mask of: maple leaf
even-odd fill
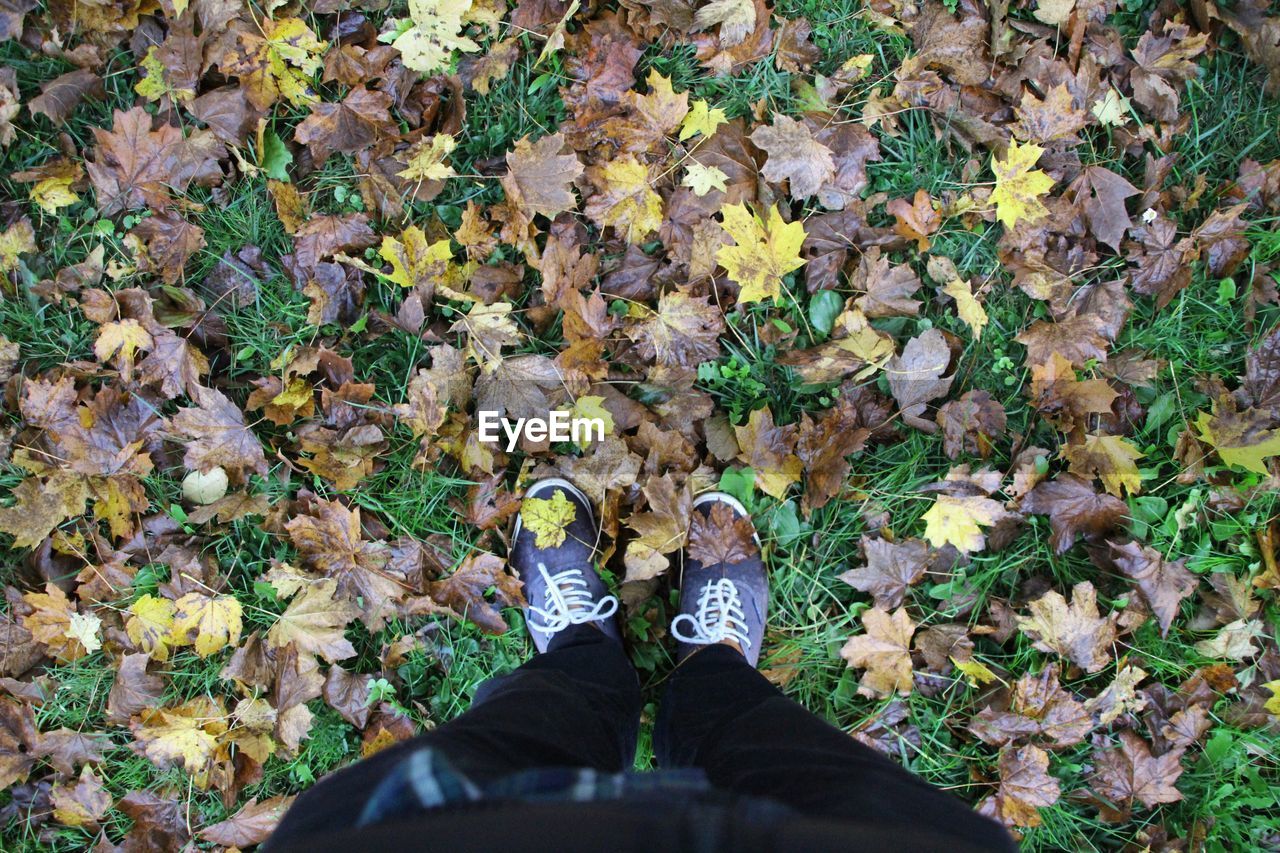
[[[1070,474],[1062,474],[1055,480],[1040,483],[1023,498],[1020,509],[1025,513],[1050,515],[1051,543],[1058,554],[1065,553],[1080,535],[1093,539],[1124,527],[1128,516],[1128,506],[1122,501],[1110,495],[1096,492],[1089,482]]]
[[[298,143],[307,145],[316,164],[323,163],[333,152],[352,154],[371,145],[383,135],[394,135],[397,130],[388,111],[394,101],[388,93],[356,87],[339,103],[319,102],[312,105],[310,114],[295,129],[295,138]]]
[[[1037,98],[1031,90],[1024,90],[1020,105],[1015,110],[1017,121],[1012,128],[1013,134],[1024,141],[1045,144],[1052,142],[1077,144],[1081,141],[1076,134],[1088,124],[1089,118],[1083,111],[1075,107],[1073,96],[1065,83],[1049,88],[1044,99]]]
[[[78,613],[63,591],[53,584],[46,584],[44,593],[26,593],[21,598],[33,611],[22,617],[21,624],[36,641],[45,645],[49,654],[63,662],[75,661],[93,651],[88,646],[101,647],[96,635],[95,623],[87,623],[83,614]]]
[[[556,548],[563,544],[567,536],[565,528],[576,519],[576,506],[560,491],[556,491],[550,499],[527,498],[521,503],[520,516],[523,526],[535,534],[535,548]]]
[[[759,126],[751,135],[752,142],[769,154],[762,173],[766,179],[773,182],[789,181],[790,194],[793,199],[801,200],[817,193],[820,188],[835,176],[835,166],[831,149],[815,140],[809,128],[804,124],[781,114],[774,114],[772,126]]]
[[[126,377],[131,374],[136,353],[141,349],[149,349],[154,342],[151,336],[135,319],[125,319],[118,321],[110,322],[100,326],[94,346],[94,353],[104,365],[114,358],[117,366]]]
[[[1211,638],[1197,642],[1194,647],[1197,652],[1205,657],[1241,661],[1249,659],[1257,655],[1261,649],[1253,642],[1265,634],[1264,624],[1258,620],[1240,619],[1225,626]]]
[[[718,35],[720,43],[723,47],[728,48],[742,43],[756,28],[757,10],[753,0],[711,0],[694,14],[693,27],[694,31],[706,29],[719,24],[720,28]]]
[[[467,335],[467,354],[478,364],[491,372],[503,364],[502,348],[520,342],[520,332],[511,316],[513,306],[509,303],[496,303],[492,305],[474,303],[466,315],[458,319],[449,329],[453,332],[465,331]]]
[[[657,311],[648,314],[645,320],[627,331],[628,336],[637,342],[643,357],[654,358],[662,364],[690,367],[715,358],[720,352],[719,337],[725,328],[723,313],[705,297],[696,297],[679,290],[671,290],[659,295]]]
[[[197,406],[180,409],[171,420],[172,427],[188,438],[182,463],[189,469],[206,472],[216,467],[224,468],[233,483],[242,482],[246,473],[267,474],[267,465],[261,444],[245,423],[243,412],[218,390],[196,386],[194,400]]]
[[[944,453],[951,459],[955,459],[963,452],[973,453],[987,459],[994,449],[994,441],[1004,433],[1007,423],[1005,409],[984,390],[970,390],[958,399],[944,404],[937,413],[936,420],[943,433]]]
[[[709,167],[695,161],[687,165],[685,177],[681,181],[682,186],[688,187],[699,197],[704,196],[713,189],[723,192],[727,191],[726,181],[728,176],[714,165]]]
[[[558,214],[576,207],[577,201],[571,189],[572,183],[585,169],[575,154],[561,154],[566,142],[563,134],[555,133],[530,144],[527,136],[517,141],[513,150],[506,155],[509,172],[501,180],[508,199],[531,217],[537,213],[552,218]]]
[[[421,139],[406,152],[406,168],[396,174],[400,177],[416,181],[438,181],[445,180],[456,175],[454,168],[443,160],[453,152],[457,144],[453,136],[446,133],[439,133]]]
[[[130,726],[142,753],[159,766],[181,765],[199,788],[208,783],[208,771],[221,737],[227,732],[226,712],[220,701],[202,695],[177,706],[144,711]]]
[[[895,217],[894,233],[916,242],[918,251],[927,252],[931,244],[929,237],[938,230],[941,224],[941,217],[935,209],[930,195],[923,189],[918,189],[909,203],[905,198],[893,199],[886,204],[886,212]]]
[[[730,204],[721,208],[723,228],[734,241],[734,245],[721,247],[716,254],[716,259],[731,279],[742,287],[736,302],[743,304],[781,297],[782,277],[805,264],[799,253],[805,238],[804,226],[799,222],[785,223],[776,206],[771,206],[765,220],[754,214],[743,204]]]
[[[1055,747],[1071,746],[1081,742],[1094,726],[1089,709],[1060,685],[1058,664],[1050,664],[1038,674],[1025,673],[1014,684],[1008,710],[998,710],[993,706],[986,707],[970,719],[968,730],[985,743],[1004,746],[1034,738],[1045,738]]]
[[[225,820],[205,827],[198,832],[199,837],[205,841],[228,848],[244,848],[262,843],[269,837],[293,802],[295,796],[277,796],[261,801],[253,797],[237,812]]]
[[[241,615],[242,609],[238,600],[230,596],[211,596],[198,592],[191,592],[176,600],[172,632],[173,642],[182,645],[193,645],[196,652],[201,658],[206,658],[225,647],[238,645],[242,626]]]
[[[1007,513],[997,501],[981,496],[956,496],[939,494],[933,506],[922,517],[926,524],[924,536],[935,547],[950,545],[963,552],[970,553],[981,551],[986,547],[986,540],[981,528],[994,525]]]
[[[356,650],[343,634],[346,625],[357,616],[358,610],[350,601],[335,597],[337,582],[332,579],[324,579],[307,585],[268,631],[266,644],[275,649],[293,643],[300,653],[316,654],[331,663],[353,656]]]
[[[472,0],[409,0],[408,12],[413,25],[393,40],[391,45],[401,52],[403,62],[406,67],[426,75],[434,74],[446,68],[451,63],[453,51],[474,52],[481,48],[477,43],[461,34],[464,25],[463,18],[472,9]]]
[[[755,530],[749,516],[740,516],[729,506],[720,502],[711,504],[709,511],[693,511],[690,520],[688,556],[705,566],[718,565],[735,565],[759,553],[759,547],[755,540]]]
[[[6,696],[0,698],[0,789],[8,789],[12,784],[26,779],[35,763],[40,737],[30,705],[14,701]]]
[[[885,366],[890,388],[902,411],[903,420],[910,425],[929,433],[936,431],[936,423],[922,418],[928,402],[947,393],[955,376],[941,377],[951,362],[951,352],[942,333],[936,329],[929,329],[918,337],[910,339],[904,346],[902,353],[891,358]]]
[[[767,494],[782,500],[792,484],[799,482],[804,467],[794,452],[797,430],[794,424],[781,427],[775,426],[771,410],[767,407],[752,411],[745,426],[735,426],[734,430],[738,445],[741,449],[739,459],[752,468],[757,486]]]
[[[437,280],[441,279],[452,257],[452,249],[448,237],[429,243],[424,231],[414,225],[408,225],[397,239],[384,234],[378,253],[381,258],[391,264],[391,273],[386,276],[389,281],[405,288],[424,287],[427,297]]]
[[[173,635],[175,608],[173,601],[145,593],[129,606],[128,611],[129,615],[125,622],[126,632],[137,648],[151,658],[162,661],[167,660],[174,641]]]
[[[921,285],[920,277],[906,264],[892,264],[887,257],[883,256],[878,246],[874,246],[862,256],[857,270],[850,278],[850,287],[865,294],[856,298],[855,305],[869,318],[881,318],[917,315],[920,310],[921,302],[911,298]]]
[[[132,717],[146,710],[160,706],[165,683],[159,675],[149,674],[146,669],[149,659],[147,654],[127,654],[119,659],[107,704],[107,720],[115,725],[126,725]]]
[[[1195,425],[1201,440],[1215,449],[1223,463],[1259,473],[1265,476],[1268,472],[1264,459],[1280,454],[1280,429],[1264,428],[1272,422],[1270,417],[1257,410],[1238,411],[1224,400],[1210,412],[1199,412]]]
[[[631,154],[625,154],[610,160],[602,166],[589,168],[588,175],[598,190],[585,204],[584,213],[603,228],[611,227],[629,243],[638,243],[662,224],[662,198],[652,189],[648,168]]]
[[[225,156],[225,147],[209,131],[195,130],[186,138],[180,129],[164,124],[152,132],[152,116],[140,106],[126,112],[115,110],[111,131],[96,127],[92,129],[97,143],[94,161],[87,164],[87,170],[96,192],[100,213],[105,216],[121,211],[147,207],[162,211],[170,205],[173,193],[182,193],[192,184],[211,185],[221,181],[223,174],[216,162]]]
[[[880,698],[896,693],[905,697],[911,693],[913,682],[913,669],[910,652],[911,639],[916,627],[904,608],[900,608],[891,614],[877,606],[862,613],[861,620],[866,633],[849,638],[839,653],[850,667],[865,668],[858,693],[871,698]]]
[[[112,806],[113,800],[100,780],[89,767],[85,765],[75,783],[59,784],[54,786],[51,795],[54,819],[64,825],[76,827],[95,827]]]
[[[337,579],[339,594],[362,603],[360,618],[372,631],[380,628],[396,603],[405,597],[406,588],[388,565],[391,555],[387,543],[364,541],[361,534],[360,509],[349,509],[336,502],[313,499],[304,512],[285,522],[285,528],[307,567],[323,576]]]
[[[1058,654],[1068,659],[1090,672],[1100,671],[1109,660],[1108,652],[1115,640],[1117,615],[1113,612],[1106,617],[1100,616],[1096,601],[1096,593],[1092,584],[1086,581],[1074,585],[1071,604],[1058,592],[1051,590],[1029,604],[1030,615],[1017,617],[1018,628],[1032,638],[1037,649]]]
[[[1121,497],[1125,489],[1131,496],[1141,491],[1141,476],[1135,463],[1145,455],[1122,437],[1102,434],[1089,434],[1082,445],[1067,445],[1062,452],[1072,473],[1083,478],[1099,477],[1110,494]]]
[[[1104,741],[1097,744],[1093,753],[1094,774],[1090,785],[1110,803],[1126,804],[1136,799],[1148,808],[1154,808],[1157,804],[1181,801],[1183,794],[1174,786],[1182,772],[1181,761],[1184,749],[1173,749],[1154,757],[1149,746],[1137,733],[1127,729],[1119,732],[1120,748],[1107,748]]]
[[[628,543],[624,556],[624,562],[627,569],[626,582],[648,580],[663,574],[669,568],[669,561],[665,555],[680,549],[686,542],[690,525],[692,497],[688,483],[678,486],[670,473],[659,477],[651,477],[643,489],[648,505],[647,512],[633,514],[626,522],[638,535]]]
[[[1012,229],[1020,220],[1033,223],[1048,215],[1048,211],[1038,198],[1053,188],[1054,180],[1042,171],[1033,168],[1043,152],[1042,148],[1033,144],[1020,145],[1016,140],[1011,140],[1003,160],[998,160],[993,156],[991,167],[996,179],[989,199],[996,207],[997,219],[1007,227]]]
[[[717,107],[713,107],[704,99],[697,99],[692,103],[689,111],[684,118],[680,127],[679,140],[684,141],[696,135],[702,135],[704,141],[713,136],[720,125],[728,121],[725,110]]]
[[[876,607],[887,611],[900,606],[909,587],[921,580],[934,563],[937,555],[924,541],[912,539],[898,542],[863,535],[859,541],[867,565],[841,573],[840,580],[862,591],[873,595]]]
[[[1091,713],[1097,715],[1099,725],[1108,726],[1125,713],[1141,711],[1146,705],[1148,700],[1136,691],[1137,686],[1148,674],[1141,668],[1126,664],[1118,671],[1114,680],[1101,693],[1084,703],[1084,707]]]
[[[1157,550],[1135,542],[1120,544],[1111,542],[1111,560],[1124,576],[1138,585],[1138,591],[1156,616],[1156,621],[1160,623],[1160,634],[1166,638],[1181,601],[1196,591],[1197,579],[1185,566],[1185,560],[1167,560]]]
[[[988,316],[982,304],[977,298],[970,283],[963,279],[956,277],[948,280],[942,288],[943,292],[955,301],[957,313],[962,321],[966,323],[972,332],[975,341],[979,340],[988,320]]]
[[[322,66],[320,56],[328,46],[328,42],[320,41],[301,18],[285,17],[275,20],[266,17],[253,29],[239,31],[237,49],[229,53],[219,64],[224,73],[239,77],[243,94],[259,111],[266,111],[281,97],[295,106],[306,106],[320,100],[312,88],[312,79]]]
[[[86,477],[73,471],[61,470],[54,473],[44,483],[35,477],[27,477],[10,492],[16,501],[13,506],[0,508],[0,530],[14,537],[13,548],[33,548],[41,544],[57,526],[69,518],[81,515],[91,492]]]
[[[1051,806],[1058,801],[1061,791],[1058,780],[1048,774],[1049,754],[1033,744],[1001,751],[999,763],[1000,784],[995,795],[979,805],[978,812],[999,819],[1005,826],[1030,828],[1042,823],[1038,809]]]
[[[36,251],[35,234],[29,218],[24,217],[9,225],[0,235],[0,275],[6,275],[18,267],[19,255]]]
[[[483,630],[492,634],[501,634],[507,630],[507,625],[501,616],[499,607],[523,607],[525,603],[520,581],[505,569],[506,565],[502,559],[492,554],[478,552],[469,555],[451,575],[429,583],[428,594],[430,598],[460,615],[464,615]],[[495,590],[495,602],[489,601],[484,597],[489,589]]]

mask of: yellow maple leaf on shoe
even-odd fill
[[[1033,144],[1019,145],[1016,140],[1011,140],[1003,160],[993,158],[991,167],[995,177],[995,187],[991,193],[990,200],[996,207],[997,219],[1010,229],[1021,221],[1034,223],[1049,213],[1039,198],[1053,187],[1055,181],[1043,171],[1033,168],[1045,149]]]
[[[721,209],[723,228],[734,241],[734,245],[721,247],[716,254],[717,261],[741,288],[737,303],[744,304],[781,296],[782,277],[806,263],[798,254],[806,236],[801,222],[785,223],[776,206],[771,206],[765,219],[754,214],[743,204],[728,204]]]
[[[535,546],[540,549],[557,547],[564,543],[566,536],[565,528],[575,520],[575,508],[562,491],[556,491],[550,499],[527,498],[523,501],[520,512],[521,521],[524,527],[535,534]]]

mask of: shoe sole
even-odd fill
[[[595,527],[594,509],[590,500],[584,493],[567,479],[553,477],[540,480],[535,483],[526,490],[522,499],[537,498],[539,493],[558,486],[577,497],[587,507],[590,518],[591,526]],[[518,511],[512,536],[513,540],[522,531],[522,520]],[[732,500],[731,496],[726,496]]]
[[[714,491],[701,494],[695,498],[692,504],[692,509],[703,505],[713,503],[720,503],[725,504],[744,517],[751,519],[751,515],[740,501],[728,493],[720,491]],[[761,542],[753,522],[753,538],[757,546],[761,548]]]

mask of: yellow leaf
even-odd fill
[[[48,214],[56,213],[59,209],[72,205],[80,200],[80,196],[71,188],[75,179],[74,175],[67,174],[43,179],[34,184],[30,192],[30,199]]]
[[[195,96],[194,90],[189,88],[175,89],[165,77],[166,66],[157,53],[157,45],[152,45],[138,66],[146,73],[135,85],[133,90],[148,101],[158,101],[167,95],[180,102],[191,101]]]
[[[1091,112],[1100,123],[1110,126],[1122,126],[1128,123],[1130,112],[1130,100],[1122,95],[1115,88],[1108,88],[1107,92],[1091,106]]]
[[[444,180],[457,175],[452,166],[443,161],[456,147],[456,142],[452,134],[440,133],[419,142],[413,147],[406,168],[397,175],[408,180]]]
[[[999,678],[986,665],[975,659],[960,661],[951,656],[952,662],[958,671],[964,675],[971,687],[995,682]]]
[[[598,420],[602,423],[605,435],[613,434],[615,426],[613,416],[603,405],[604,397],[600,396],[584,396],[577,397],[570,411],[570,419]],[[582,440],[579,446],[586,447],[594,440],[595,432],[590,429],[582,431]]]
[[[1141,476],[1135,462],[1145,456],[1125,438],[1113,435],[1087,435],[1082,445],[1068,446],[1063,449],[1062,456],[1068,460],[1070,471],[1086,478],[1099,477],[1108,492],[1117,496],[1122,496],[1122,490],[1127,489],[1131,496],[1141,491]]]
[[[948,281],[944,286],[943,291],[955,300],[958,315],[972,330],[975,341],[980,339],[983,330],[988,321],[988,316],[982,304],[978,300],[972,291],[970,283],[958,278]]]
[[[408,11],[414,25],[396,38],[392,44],[402,55],[402,62],[406,67],[424,74],[433,74],[446,69],[452,60],[452,51],[474,52],[480,49],[477,43],[461,34],[464,25],[463,16],[472,8],[472,0],[409,0]]]
[[[713,165],[709,167],[697,162],[692,162],[687,168],[685,176],[682,181],[682,185],[691,189],[697,197],[702,197],[713,189],[727,191],[727,175],[721,170]]]
[[[770,207],[766,221],[755,215],[742,204],[731,204],[722,208],[722,226],[736,244],[719,248],[716,257],[717,261],[741,288],[737,303],[742,304],[780,297],[782,277],[806,263],[798,254],[806,236],[801,222],[785,223],[775,205]]]
[[[34,252],[36,248],[33,228],[29,219],[23,218],[16,222],[7,229],[0,233],[0,275],[6,274],[17,268],[19,254]]]
[[[556,491],[550,499],[526,498],[522,503],[520,515],[523,526],[535,534],[535,547],[540,548],[554,548],[560,546],[566,539],[565,527],[575,520],[576,511],[573,503],[568,500],[562,491]]]
[[[113,802],[112,798],[91,768],[87,765],[82,768],[78,781],[55,784],[51,793],[54,819],[63,825],[77,827],[95,826],[106,814]]]
[[[1042,171],[1033,168],[1043,152],[1042,148],[1033,144],[1019,145],[1016,140],[1011,140],[1004,161],[993,158],[991,167],[996,179],[989,201],[996,205],[997,219],[1007,227],[1013,228],[1019,221],[1035,222],[1047,215],[1048,211],[1038,198],[1053,188],[1054,180]]]
[[[1273,695],[1264,703],[1264,707],[1271,715],[1280,717],[1280,680],[1275,680],[1263,684],[1262,686],[1270,691]]]
[[[97,338],[94,345],[94,353],[102,363],[106,363],[117,355],[116,364],[126,372],[132,368],[136,352],[140,349],[149,349],[153,342],[151,335],[133,318],[104,323],[99,329]]]
[[[499,302],[487,306],[482,303],[473,304],[467,315],[461,318],[450,327],[451,332],[465,331],[468,337],[467,354],[478,364],[491,372],[501,365],[503,358],[501,353],[502,347],[517,343],[521,335],[511,315],[512,307],[510,303]]]
[[[129,615],[125,623],[126,633],[139,649],[153,659],[163,661],[168,659],[172,641],[175,607],[173,602],[167,599],[144,593],[128,609]]]
[[[937,501],[922,517],[926,523],[925,538],[937,548],[949,543],[959,550],[968,553],[980,551],[985,547],[985,536],[980,528],[992,526],[1004,510],[999,503],[989,498],[978,496],[957,497],[943,494],[938,496]]]
[[[610,160],[598,170],[599,180],[603,182],[603,190],[590,199],[584,209],[585,213],[602,227],[611,226],[630,243],[637,243],[662,225],[662,198],[651,188],[648,168],[631,154],[624,154]]]
[[[408,225],[398,239],[384,235],[378,255],[392,265],[392,272],[387,278],[392,282],[406,288],[427,283],[442,276],[452,256],[451,244],[447,237],[429,244],[425,234],[418,226]]]
[[[1265,476],[1268,472],[1263,459],[1280,454],[1280,429],[1257,430],[1252,419],[1236,414],[1216,411],[1212,414],[1200,411],[1196,424],[1201,440],[1213,447],[1225,464],[1241,467]]]
[[[242,32],[239,37],[247,56],[229,66],[228,70],[240,77],[248,98],[264,111],[282,96],[295,106],[304,106],[320,100],[311,88],[312,77],[322,68],[321,55],[329,43],[318,40],[302,19],[295,17],[285,17],[278,19],[265,18],[260,24],[260,32]]]
[[[240,602],[229,596],[212,597],[198,592],[185,594],[176,603],[173,631],[175,643],[180,645],[191,644],[200,657],[205,658],[229,645],[233,646],[238,643],[242,627]]]
[[[695,135],[701,134],[705,140],[713,136],[719,125],[727,122],[727,114],[722,108],[711,107],[705,99],[698,99],[693,102],[680,127],[679,140],[684,141]]]
[[[158,765],[179,764],[194,777],[196,784],[203,787],[207,780],[208,766],[218,745],[219,737],[227,731],[224,708],[217,702],[203,695],[173,708],[144,711],[139,722],[131,727],[146,756]]]

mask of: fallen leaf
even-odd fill
[[[990,202],[996,206],[997,219],[1008,228],[1016,226],[1020,221],[1034,223],[1048,215],[1048,210],[1039,199],[1054,186],[1054,180],[1040,170],[1033,168],[1045,150],[1034,144],[1021,145],[1015,140],[1011,140],[1004,158],[1000,160],[993,157],[991,167],[995,177],[995,187],[990,194]]]
[[[1098,611],[1095,589],[1091,583],[1085,581],[1075,585],[1070,605],[1058,591],[1051,590],[1028,605],[1030,615],[1017,617],[1018,628],[1033,639],[1036,649],[1059,654],[1091,673],[1102,669],[1110,659],[1111,647],[1116,637],[1117,614],[1112,613],[1103,618]]]
[[[785,223],[776,206],[770,207],[766,219],[761,219],[742,204],[729,204],[721,209],[723,228],[734,241],[734,245],[721,247],[715,257],[731,279],[741,286],[737,304],[763,301],[769,298],[778,299],[781,294],[782,277],[805,264],[799,253],[806,236],[801,222]]]
[[[916,627],[904,609],[900,608],[891,614],[876,606],[862,614],[861,619],[866,633],[849,638],[839,654],[852,667],[865,668],[858,693],[871,698],[885,697],[896,693],[903,696],[910,695],[913,683],[913,670],[910,653],[911,639]]]

